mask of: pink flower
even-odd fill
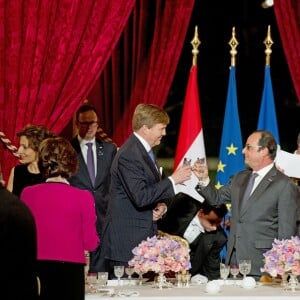
[[[273,245],[271,249],[264,253],[264,260],[265,264],[261,271],[269,273],[271,276],[275,277],[278,275],[282,275],[286,273],[290,273],[294,275],[300,275],[300,240],[298,236],[297,236],[290,239],[282,240],[275,239]]]
[[[182,272],[191,268],[189,250],[186,246],[179,242],[164,236],[160,237],[156,236],[151,237],[153,238],[147,238],[147,241],[142,241],[139,245],[132,250],[134,257],[129,261],[129,265],[134,266],[135,272],[138,273],[145,273],[149,271],[152,271],[156,273],[163,273],[171,271],[176,272]]]

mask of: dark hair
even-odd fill
[[[94,111],[96,114],[98,119],[98,114],[95,108],[92,106],[88,104],[82,104],[84,105],[80,106],[76,113],[76,121],[80,120],[79,119],[79,115],[82,113],[89,111]]]
[[[54,137],[55,135],[45,127],[40,125],[27,125],[26,127],[17,133],[18,138],[19,137],[24,136],[28,139],[28,146],[36,152],[38,152],[38,149],[41,142],[45,139],[49,137]]]
[[[202,209],[204,214],[206,215],[210,213],[212,210],[219,218],[223,218],[226,214],[228,210],[225,204],[216,205],[212,205],[206,200],[205,200],[201,203],[200,208],[201,209]]]
[[[257,130],[256,133],[260,133],[261,135],[260,140],[259,138],[258,144],[263,150],[263,148],[267,148],[269,151],[269,157],[273,160],[275,160],[276,155],[277,151],[277,143],[273,135],[269,132],[265,130]]]
[[[38,165],[42,175],[46,178],[59,176],[59,175],[67,179],[74,175],[77,171],[78,167],[78,161],[76,152],[72,146],[69,141],[61,137],[56,137],[54,138],[48,138],[42,142],[39,148],[39,160]]]

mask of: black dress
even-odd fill
[[[14,170],[14,174],[13,189],[12,191],[14,195],[20,196],[22,191],[25,187],[45,182],[45,180],[41,174],[41,173],[36,174],[28,172],[28,165],[19,165],[15,166]]]

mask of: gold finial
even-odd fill
[[[193,47],[192,53],[193,55],[193,66],[196,66],[197,64],[197,55],[199,52],[198,48],[201,43],[198,37],[198,29],[196,25],[195,27],[195,32],[193,40],[192,39],[191,43]]]
[[[235,27],[233,27],[232,30],[232,36],[229,42],[227,43],[229,44],[231,48],[230,52],[231,56],[231,65],[232,67],[236,65],[236,59],[237,51],[236,49],[238,45],[239,44],[237,38],[236,40],[235,31]]]
[[[274,43],[271,37],[270,25],[268,25],[268,29],[267,36],[264,41],[264,43],[266,47],[265,51],[266,57],[266,66],[270,66],[270,59],[272,51],[271,48]]]

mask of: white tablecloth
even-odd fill
[[[247,300],[300,300],[300,287],[299,284],[295,292],[285,290],[278,284],[263,284],[257,283],[256,287],[252,289],[245,289],[237,285],[222,285],[219,293],[215,294],[208,294],[205,290],[205,285],[192,285],[188,288],[179,288],[175,286],[169,289],[165,288],[161,290],[153,287],[153,283],[147,283],[141,286],[137,285],[109,286],[107,288],[113,291],[113,297],[118,298],[123,298],[117,295],[119,291],[125,291],[124,295],[128,291],[136,291],[140,295],[131,297],[132,299],[141,300],[147,300],[151,299],[160,300],[184,300],[188,299],[209,300],[239,300],[237,299]],[[111,299],[111,296],[106,296],[103,294],[86,294],[85,300]]]

